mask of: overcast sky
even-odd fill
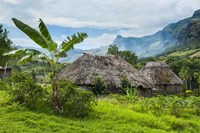
[[[86,29],[89,28],[93,30],[89,36],[88,40],[83,41],[85,42],[77,47],[79,48],[86,49],[98,47],[102,45],[110,45],[118,33],[125,37],[129,36],[140,37],[146,35],[152,34],[160,30],[165,26],[169,24],[188,17],[192,16],[194,11],[200,8],[200,0],[0,0],[0,23],[1,23],[10,30],[10,36],[14,43],[18,45],[22,44],[25,45],[24,42],[28,45],[32,45],[31,41],[24,36],[18,37],[15,35],[20,31],[11,28],[14,26],[11,20],[12,17],[15,17],[32,26],[37,26],[39,18],[42,18],[46,24],[53,26],[62,27],[66,27],[78,30],[78,29],[82,28]],[[58,34],[52,33],[60,37],[55,37],[58,42],[62,40],[67,34],[67,33]],[[91,34],[96,32],[99,32],[98,36],[93,36],[95,35]]]

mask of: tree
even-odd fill
[[[198,85],[199,83],[198,89],[200,89],[200,72],[194,72],[194,77],[196,78]]]
[[[179,73],[180,77],[184,80],[182,81],[185,81],[185,85],[186,89],[190,88],[191,91],[192,89],[191,82],[192,76],[190,70],[190,68],[186,66],[182,66],[184,67],[181,67],[181,69]],[[188,85],[188,81],[189,83],[189,88]]]
[[[115,55],[119,55],[119,51],[117,46],[115,45],[110,45],[108,49],[107,54]]]
[[[119,51],[118,47],[115,45],[110,45],[110,47],[108,49],[107,54],[109,54],[119,56],[126,61],[131,64],[135,66],[137,62],[137,58],[136,54],[129,50]]]
[[[42,19],[39,19],[39,31],[31,27],[26,24],[15,18],[12,19],[15,25],[31,39],[42,48],[48,50],[49,54],[49,56],[42,52],[35,49],[24,49],[14,50],[4,54],[5,55],[15,55],[13,56],[19,55],[23,55],[23,57],[17,62],[20,63],[25,63],[33,60],[34,59],[40,59],[48,62],[50,66],[52,69],[51,83],[52,87],[52,104],[55,111],[55,112],[59,112],[62,110],[61,109],[58,97],[58,91],[59,93],[56,77],[56,71],[58,60],[63,57],[67,56],[66,52],[73,48],[74,45],[79,43],[83,41],[87,36],[87,34],[85,33],[78,33],[71,36],[72,37],[67,36],[67,38],[62,42],[60,46],[54,41],[53,41],[51,36],[45,24]]]
[[[8,59],[8,57],[3,56],[3,52],[4,53],[13,49],[14,48],[12,44],[12,42],[8,37],[8,31],[5,29],[3,29],[3,25],[1,23],[0,25],[0,66],[2,66],[6,65],[6,63]]]

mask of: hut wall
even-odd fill
[[[150,89],[138,88],[137,91],[137,95],[140,97],[151,97],[152,95],[152,90]]]
[[[11,69],[7,69],[5,74],[5,69],[0,69],[0,77],[1,79],[5,79],[7,77],[11,75]]]
[[[182,91],[182,86],[180,85],[173,85],[161,84],[157,85],[159,84],[155,85],[155,88],[158,90],[152,93],[156,93],[166,95],[171,95],[176,94]]]

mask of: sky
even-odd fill
[[[47,25],[53,38],[59,43],[67,36],[71,35],[75,32],[88,32],[88,37],[83,43],[76,45],[75,49],[76,48],[85,49],[90,49],[111,44],[116,37],[119,34],[125,37],[140,37],[152,34],[160,30],[169,24],[191,16],[195,10],[200,9],[200,0],[38,0],[0,0],[0,22],[9,32],[9,37],[15,45],[28,46],[37,46],[19,30],[15,27],[11,19],[14,17],[28,24],[33,27],[37,28],[39,18],[43,19],[43,20]]]

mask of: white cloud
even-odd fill
[[[4,0],[4,2],[15,5],[21,4],[19,3],[22,2],[22,0]]]
[[[19,46],[30,47],[34,47],[39,48],[39,46],[30,39],[28,38],[13,38],[11,39],[14,45]]]
[[[75,48],[83,49],[87,50],[85,49],[90,49],[99,48],[101,46],[106,46],[112,43],[116,36],[115,34],[102,34],[101,36],[93,38],[89,38],[85,39],[82,43],[75,45]],[[12,38],[13,43],[17,46],[32,47],[40,48],[40,46],[39,46],[32,41],[31,39],[27,38]],[[61,35],[60,40],[56,40],[57,43],[60,44],[61,44],[62,40],[64,40],[66,37],[66,35]]]
[[[75,48],[84,49],[92,49],[97,48],[101,46],[106,46],[111,44],[115,38],[117,36],[114,34],[102,34],[101,36],[94,38],[88,38],[86,39],[81,43],[75,46]]]
[[[200,2],[199,0],[162,0],[147,0],[143,1],[139,0],[109,0],[105,1],[93,0],[72,0],[74,1],[66,0],[40,0],[40,4],[38,4],[38,1],[26,0],[3,0],[12,3],[19,3],[21,4],[14,7],[9,5],[5,3],[1,3],[0,9],[7,11],[2,14],[6,17],[1,18],[0,21],[10,23],[10,19],[13,17],[19,18],[28,23],[39,18],[43,18],[47,23],[71,27],[81,27],[85,26],[92,27],[118,28],[135,28],[143,30],[147,27],[152,27],[157,26],[162,27],[169,23],[173,22],[185,17],[192,15],[193,11],[199,8]]]

